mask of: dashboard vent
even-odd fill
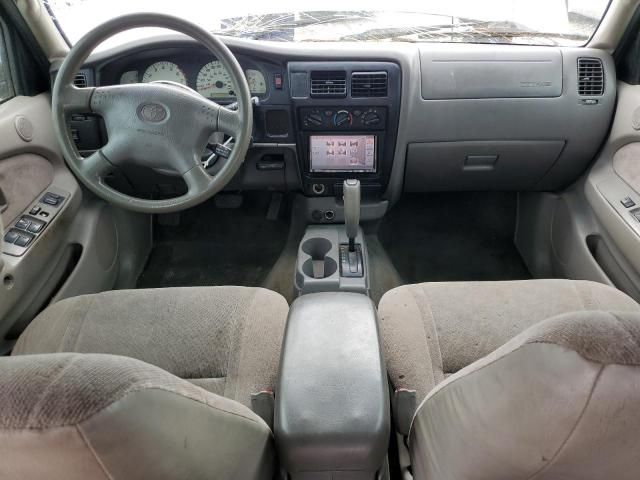
[[[75,75],[73,83],[75,87],[83,88],[87,86],[87,77],[85,73],[80,72]]]
[[[346,73],[343,71],[311,71],[311,97],[338,98],[346,97]]]
[[[388,84],[387,72],[382,71],[380,72],[353,72],[351,78],[351,96],[364,98],[375,97],[386,97]]]
[[[578,94],[581,96],[601,96],[604,92],[604,71],[602,61],[597,58],[578,58]]]

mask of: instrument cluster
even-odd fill
[[[159,81],[172,81],[193,88],[204,97],[215,100],[233,100],[236,96],[230,75],[219,60],[212,60],[196,67],[195,69],[191,66],[181,66],[170,60],[158,60],[142,68],[125,70],[120,76],[119,83],[124,84]],[[251,94],[257,96],[263,96],[267,94],[267,82],[261,70],[249,68],[244,70]]]

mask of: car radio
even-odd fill
[[[304,192],[313,196],[340,196],[344,179],[353,178],[360,180],[363,196],[380,196],[386,187],[392,167],[398,126],[400,99],[400,70],[397,64],[390,62],[345,62],[290,62],[288,66],[291,89],[291,99],[294,109],[298,156]]]

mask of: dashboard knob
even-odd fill
[[[321,116],[318,114],[313,113],[306,116],[305,119],[307,123],[317,126],[319,126],[323,124],[323,120]]]
[[[375,125],[379,124],[381,120],[379,115],[377,112],[373,111],[368,111],[370,112],[367,112],[363,115],[362,120],[363,124],[368,125]]]
[[[352,117],[351,113],[345,110],[340,110],[334,114],[333,122],[335,126],[351,125],[352,123]]]

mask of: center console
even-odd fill
[[[381,352],[376,310],[371,300],[363,295],[351,293],[319,293],[300,297],[291,306],[283,344],[275,408],[274,433],[282,468],[290,480],[374,480],[378,478],[388,478],[385,463],[390,434],[389,397],[387,375]]]
[[[381,197],[387,186],[393,161],[399,114],[401,79],[398,65],[388,62],[290,62],[288,66],[292,101],[297,129],[298,156],[304,193],[309,196],[341,196],[343,180],[353,178],[360,180],[363,197]]]

